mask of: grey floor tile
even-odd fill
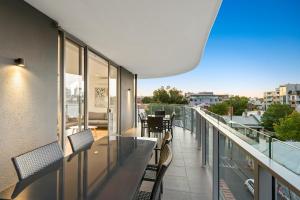
[[[190,189],[187,178],[185,177],[169,176],[165,176],[163,182],[164,180],[164,188],[172,190],[174,190],[186,192],[190,192]]]
[[[166,189],[165,191],[164,189],[164,192],[162,196],[163,198],[161,199],[166,200],[192,200],[190,194],[191,193],[179,191],[174,190],[170,190]]]
[[[166,176],[174,176],[187,177],[186,170],[187,169],[183,166],[179,167],[180,166],[170,166],[167,171],[166,174]]]

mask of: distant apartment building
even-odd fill
[[[250,97],[249,100],[248,105],[248,109],[249,111],[256,110],[263,110],[264,108],[264,99],[255,97]]]
[[[300,84],[286,84],[280,86],[273,91],[269,91],[264,93],[264,99],[265,107],[268,108],[268,106],[274,103],[278,103],[290,105],[292,108],[297,109],[300,105]]]
[[[188,100],[190,106],[196,106],[209,107],[210,105],[214,105],[223,101],[229,99],[229,95],[216,95],[212,93],[214,92],[200,92],[198,93],[186,93],[185,95]]]

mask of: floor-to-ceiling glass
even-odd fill
[[[109,70],[109,111],[109,133],[112,134],[117,134],[118,122],[118,68],[114,67],[115,66],[110,65]]]
[[[84,76],[83,71],[84,73],[83,62],[83,48],[80,46],[66,39],[65,44],[65,64],[64,62],[65,70],[64,78],[65,92],[64,112],[65,114],[65,130],[64,135],[66,140],[67,136],[75,133],[81,131],[84,127]],[[67,142],[65,140],[65,145]]]
[[[92,131],[95,139],[98,139],[104,136],[108,135],[108,127],[109,123],[108,116],[109,101],[108,72],[108,62],[92,52],[88,52],[88,82],[87,91],[88,115],[88,126]]]

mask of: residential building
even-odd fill
[[[262,130],[263,127],[260,124],[260,118],[256,118],[258,117],[254,115],[243,115],[241,116],[223,116],[224,119],[228,125],[237,130],[244,130],[246,126],[247,127],[252,129],[258,131]]]
[[[263,110],[264,108],[264,99],[254,97],[250,97],[249,99],[248,106],[248,110],[252,111],[253,110]]]
[[[300,104],[300,84],[283,84],[285,85],[281,85],[273,91],[269,91],[264,93],[264,103],[265,101],[266,108],[270,105],[274,103],[278,103],[290,105],[292,108],[296,109]]]
[[[215,104],[222,102],[228,99],[229,99],[229,95],[216,95],[212,92],[200,92],[198,93],[186,93],[185,95],[188,100],[189,104],[189,105],[194,106],[208,107]]]

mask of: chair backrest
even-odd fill
[[[151,193],[151,198],[149,199],[153,200],[157,199],[158,194],[159,196],[160,191],[160,187],[162,183],[162,180],[172,160],[173,156],[170,146],[168,144],[164,146],[164,151],[163,155],[161,155],[163,161],[161,167],[159,168],[157,176]]]
[[[29,152],[22,154],[16,157],[12,158],[12,160],[16,169],[19,179],[20,180],[22,180],[36,174],[37,173],[43,169],[55,163],[63,158],[63,153],[61,148],[57,141],[52,143],[51,143],[33,150]]]
[[[163,148],[165,145],[170,143],[172,139],[172,136],[170,132],[168,132],[170,131],[166,132],[163,139],[161,144],[161,148]]]
[[[139,120],[142,121],[141,113],[138,113]]]
[[[75,152],[79,151],[85,147],[90,145],[94,142],[94,138],[90,129],[87,129],[69,136],[68,137],[69,140],[72,148],[73,152]]]
[[[174,113],[172,113],[170,121],[170,125],[173,126],[174,121],[176,114]]]
[[[147,120],[148,128],[149,132],[162,132],[164,127],[163,126],[163,117],[148,117]]]
[[[155,116],[165,116],[165,111],[161,110],[157,110],[159,111],[155,111]]]

